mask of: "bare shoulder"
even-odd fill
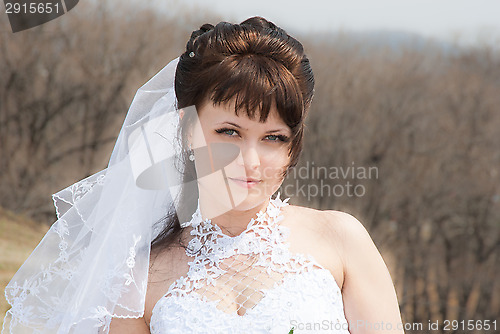
[[[339,211],[331,210],[324,210],[323,213],[327,222],[326,224],[330,229],[334,229],[340,236],[340,239],[345,247],[349,248],[352,242],[356,240],[361,241],[371,241],[371,237],[370,237],[368,232],[364,225],[354,216],[348,213]]]
[[[319,210],[302,206],[290,205],[283,209],[284,216],[283,225],[287,226],[290,230],[290,250],[293,252],[312,255],[315,260],[323,267],[329,270],[334,277],[340,289],[342,289],[345,276],[346,246],[345,246],[349,239],[348,235],[352,235],[357,233],[355,230],[363,227],[359,221],[352,216],[344,212],[328,210]]]
[[[364,257],[372,254],[376,255],[378,252],[368,232],[361,222],[349,213],[333,210],[319,210],[302,206],[288,205],[283,209],[284,219],[282,224],[290,228],[290,250],[294,252],[312,255],[317,262],[332,273],[340,289],[343,290],[346,279],[352,271],[353,264],[359,262],[358,257]]]
[[[335,234],[339,236],[338,240],[340,245],[344,268],[344,277],[342,293],[345,313],[348,321],[355,324],[361,321],[365,323],[391,323],[394,330],[401,321],[397,297],[390,274],[384,261],[367,230],[359,220],[349,214],[337,211],[323,211],[327,222],[328,229],[335,230]],[[358,329],[353,330],[359,333]]]
[[[371,236],[363,224],[355,217],[347,213],[337,211],[333,211],[325,211],[325,214],[330,216],[329,220],[331,225],[335,226],[336,231],[339,234],[344,256],[344,260],[347,267],[353,262],[357,261],[361,257],[373,256],[380,258],[380,254]]]
[[[356,218],[352,215],[344,212],[332,210],[326,210],[322,212],[325,216],[325,225],[329,231],[337,236],[337,240],[340,245],[345,271],[348,271],[351,263],[359,257],[364,257],[368,255],[380,256],[378,250],[365,226]]]
[[[144,318],[137,318],[139,319],[131,318],[114,318],[111,322],[109,332],[109,334],[150,334],[149,326],[145,322]]]
[[[328,239],[330,243],[333,242],[344,247],[348,246],[349,242],[360,237],[369,237],[367,230],[359,220],[350,214],[345,212],[333,210],[319,210],[302,206],[290,205],[283,211],[287,217],[292,217],[293,223],[298,223],[303,229],[307,229],[321,235],[320,236],[321,239]]]

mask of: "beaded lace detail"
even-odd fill
[[[313,325],[324,325],[321,329],[316,328],[313,332],[332,333],[348,333],[340,290],[331,273],[320,265],[310,256],[290,253],[287,239],[291,231],[278,223],[282,220],[281,207],[288,205],[288,199],[281,201],[278,194],[275,199],[271,199],[266,210],[258,213],[256,218],[251,219],[246,229],[239,235],[231,237],[223,233],[219,226],[206,219],[202,219],[199,209],[194,213],[190,223],[193,237],[189,243],[185,253],[193,260],[188,263],[189,269],[186,275],[181,277],[170,286],[164,297],[160,299],[153,310],[150,327],[152,334],[178,333],[288,333],[293,326],[295,333],[310,333]]]

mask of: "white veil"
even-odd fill
[[[154,225],[173,209],[184,167],[180,158],[182,149],[177,134],[179,119],[174,88],[174,79],[178,58],[171,62],[137,91],[119,135],[107,168],[53,195],[58,218],[42,241],[6,287],[5,296],[12,307],[6,314],[2,333],[108,333],[111,317],[134,318],[143,317],[148,274],[151,241],[159,232]],[[187,221],[191,217],[179,217],[180,222]]]

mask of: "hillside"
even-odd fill
[[[48,229],[48,226],[36,223],[26,218],[21,215],[17,215],[0,207],[0,288],[1,292],[0,303],[0,328],[2,328],[3,319],[6,311],[10,308],[5,299],[4,292],[5,287],[15,273],[39,242]]]

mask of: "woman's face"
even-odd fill
[[[213,217],[233,209],[242,210],[248,210],[266,202],[269,198],[280,186],[283,181],[283,174],[289,162],[288,149],[291,136],[291,130],[279,116],[276,109],[272,108],[265,123],[260,123],[257,119],[250,119],[243,110],[236,116],[234,109],[234,102],[226,104],[215,105],[210,101],[197,110],[199,122],[195,122],[190,140],[194,151],[196,168],[198,173],[198,184],[200,192],[200,199],[208,200],[213,210]],[[207,168],[213,173],[206,173]]]

